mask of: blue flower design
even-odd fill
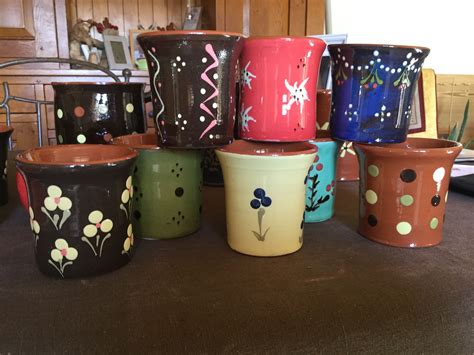
[[[252,231],[256,238],[260,241],[264,241],[269,228],[262,234],[262,225],[263,217],[265,213],[265,207],[269,207],[272,203],[272,199],[268,196],[266,194],[265,190],[261,188],[256,188],[253,193],[254,197],[250,202],[250,206],[254,209],[258,210],[257,215],[258,219],[259,231]]]
[[[271,205],[272,201],[270,197],[266,196],[266,194],[265,190],[261,188],[258,188],[254,190],[254,194],[255,198],[251,200],[250,204],[253,209],[257,209],[261,206],[265,207],[269,207]]]

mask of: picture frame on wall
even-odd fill
[[[436,95],[436,76],[434,70],[430,69],[423,69],[418,80],[412,104],[412,110],[409,128],[409,137],[438,138]]]
[[[133,64],[138,66],[140,70],[140,65],[138,64],[145,62],[145,56],[143,50],[139,44],[137,40],[138,35],[141,33],[151,32],[149,30],[130,29],[129,32],[130,54],[132,61]]]
[[[134,67],[131,60],[130,55],[127,38],[122,36],[104,35],[104,45],[108,63],[110,69],[115,70],[130,69]]]

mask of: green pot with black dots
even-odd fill
[[[202,176],[202,152],[197,150],[171,150],[157,146],[157,137],[153,134],[134,134],[114,138],[112,143],[130,146],[139,152],[132,178],[133,191],[132,214],[132,222],[134,234],[139,238],[148,239],[167,239],[185,236],[193,233],[199,229],[201,224]]]

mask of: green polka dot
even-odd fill
[[[63,111],[60,109],[58,109],[57,112],[57,116],[59,119],[63,118]]]
[[[373,177],[377,177],[379,174],[379,170],[377,166],[375,165],[369,165],[368,167],[368,171],[369,175]]]
[[[128,103],[126,106],[126,110],[128,113],[132,113],[134,111],[134,107],[132,103]]]
[[[436,229],[439,223],[439,221],[435,216],[430,222],[430,228],[432,229]]]
[[[58,135],[58,141],[61,145],[64,141],[62,135]]]
[[[396,227],[397,232],[402,235],[406,235],[410,233],[412,229],[412,226],[407,222],[399,222]]]
[[[375,204],[377,202],[378,198],[377,193],[376,195],[375,191],[368,189],[365,194],[366,200],[369,204]]]
[[[85,143],[86,142],[86,138],[83,134],[79,134],[77,137],[77,142],[81,144]]]
[[[411,195],[407,194],[405,195],[403,195],[400,199],[400,201],[402,205],[407,207],[412,205],[414,201],[414,199]]]

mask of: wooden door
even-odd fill
[[[16,58],[47,57],[68,57],[68,47],[67,32],[65,0],[2,0],[0,12],[0,61],[3,62]],[[36,65],[33,67],[41,67],[58,68],[60,64],[49,64],[45,65]]]

